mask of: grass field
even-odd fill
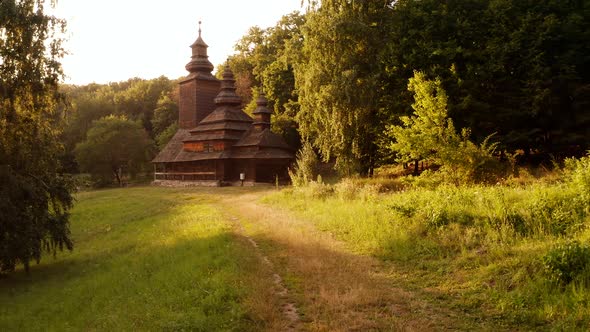
[[[74,251],[45,256],[39,265],[33,265],[29,275],[20,270],[0,278],[0,331],[119,331],[123,330],[192,331],[283,331],[288,329],[312,331],[425,331],[436,330],[561,331],[590,330],[590,173],[585,165],[571,176],[547,182],[520,183],[510,186],[443,186],[432,189],[418,188],[380,192],[378,182],[345,180],[334,185],[313,183],[306,187],[280,190],[253,188],[178,188],[145,187],[79,192],[71,220]],[[285,316],[285,304],[292,304],[299,315],[294,319]],[[276,280],[281,280],[286,290],[279,290]]]
[[[421,295],[439,307],[454,308],[464,313],[466,317],[473,315],[493,322],[494,329],[509,330],[590,330],[590,207],[589,203],[590,182],[574,179],[548,184],[539,183],[522,186],[444,186],[433,189],[414,188],[404,191],[381,194],[369,183],[359,184],[349,180],[335,185],[313,183],[306,187],[288,189],[265,198],[264,202],[274,207],[280,206],[311,222],[319,229],[343,241],[352,252],[370,255],[392,267],[391,282]],[[470,329],[482,329],[476,323]]]
[[[202,190],[182,190],[162,188],[131,188],[78,193],[77,202],[72,212],[71,226],[75,247],[73,252],[58,253],[57,257],[45,256],[39,265],[33,265],[29,276],[21,270],[0,280],[0,331],[41,331],[94,330],[111,331],[134,330],[192,330],[207,331],[230,330],[259,330],[268,325],[247,305],[267,283],[255,279],[260,272],[258,260],[249,249],[248,244],[231,233],[232,225],[224,219],[212,197]]]

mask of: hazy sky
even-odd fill
[[[71,54],[66,56],[62,62],[67,77],[65,82],[74,84],[103,83],[125,80],[132,77],[152,78],[164,75],[172,79],[187,75],[184,66],[190,59],[191,51],[189,47],[197,37],[198,21],[202,20],[202,37],[209,46],[208,52],[210,61],[216,66],[221,63],[232,53],[235,42],[243,36],[251,26],[257,25],[264,28],[274,25],[282,16],[296,10],[300,10],[301,0],[193,0],[168,0],[164,1],[148,0],[58,0],[56,15],[68,21],[68,27],[66,48]]]

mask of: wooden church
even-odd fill
[[[201,37],[201,30],[199,27],[199,36],[191,46],[192,50],[191,60],[186,66],[189,75],[180,82],[179,113],[179,129],[167,145],[154,159],[154,184],[165,185],[204,185],[215,186],[245,184],[284,182],[288,180],[287,168],[294,160],[293,151],[281,137],[270,130],[271,113],[267,107],[267,101],[263,96],[257,99],[257,109],[253,112],[254,118],[245,113],[241,106],[241,99],[235,92],[234,78],[230,68],[226,65],[221,82],[212,75],[213,66],[208,59],[207,50],[208,46]]]

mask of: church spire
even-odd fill
[[[271,125],[271,118],[272,112],[267,108],[268,102],[262,89],[260,89],[258,98],[256,100],[257,107],[252,113],[254,116],[255,121],[253,126],[259,130],[270,129]]]
[[[201,36],[201,21],[199,21],[198,36],[197,40],[191,45],[192,51],[191,61],[185,66],[186,70],[190,72],[191,74],[196,73],[203,74],[207,76],[211,76],[211,73],[214,67],[208,59],[207,50],[208,46],[203,40]]]
[[[215,102],[218,107],[223,105],[232,106],[239,106],[241,103],[241,99],[235,92],[235,80],[233,74],[231,70],[228,62],[226,62],[225,68],[222,76],[221,89],[219,93],[215,99]]]

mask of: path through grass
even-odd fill
[[[437,191],[402,192],[382,195],[370,191],[345,196],[338,191],[312,190],[312,195],[304,191],[245,188],[206,188],[180,189],[145,187],[80,193],[71,220],[75,251],[45,257],[40,265],[33,265],[29,276],[20,270],[0,279],[0,331],[119,331],[123,330],[144,331],[284,331],[294,327],[282,308],[288,303],[297,308],[299,315],[293,330],[318,331],[545,330],[574,330],[588,327],[588,288],[575,282],[560,289],[545,279],[539,258],[563,237],[547,233],[555,228],[532,227],[538,234],[518,233],[516,227],[506,227],[506,221],[539,222],[534,209],[521,206],[547,206],[532,203],[568,193],[560,188],[541,188],[536,191],[488,188],[441,189]],[[590,234],[586,226],[568,232],[585,244]],[[507,218],[522,209],[522,219]],[[286,289],[277,289],[277,274]],[[246,235],[259,245],[255,250]],[[504,205],[513,201],[522,205]]]

